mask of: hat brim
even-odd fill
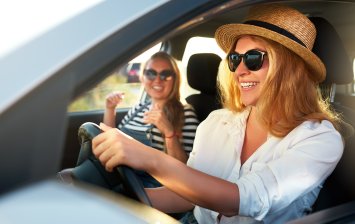
[[[217,29],[215,34],[215,38],[218,44],[224,52],[228,53],[237,38],[243,35],[254,35],[263,37],[272,40],[281,44],[295,53],[301,57],[307,64],[314,74],[314,76],[319,83],[325,79],[326,70],[324,65],[322,61],[311,51],[305,47],[293,40],[276,32],[270,30],[262,27],[246,24],[227,24],[222,26]]]

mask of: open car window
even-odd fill
[[[135,105],[143,96],[143,89],[141,84],[139,78],[140,71],[143,64],[152,54],[160,49],[162,43],[159,43],[141,54],[132,60],[128,63],[118,68],[114,71],[105,79],[90,90],[84,93],[76,99],[70,104],[68,108],[68,112],[88,111],[95,110],[100,110],[104,109],[105,105],[105,99],[106,95],[114,91],[119,91],[125,93],[125,100],[120,104],[120,108],[129,108]]]
[[[113,91],[120,91],[125,92],[125,99],[120,106],[120,108],[129,108],[135,105],[140,100],[144,100],[145,97],[143,93],[143,89],[139,80],[139,75],[141,67],[149,57],[149,56],[158,51],[161,47],[161,42],[146,51],[123,66],[117,68],[114,72],[93,88],[80,96],[71,103],[68,108],[68,112],[90,111],[95,110],[100,110],[104,109],[105,97],[107,94]],[[197,36],[189,39],[186,45],[182,60],[177,60],[182,76],[181,95],[181,99],[185,104],[185,98],[190,95],[198,92],[198,91],[190,87],[187,81],[186,72],[188,61],[191,55],[198,53],[213,53],[219,55],[221,58],[225,58],[225,53],[219,48],[214,38]],[[207,48],[204,46],[210,46]]]

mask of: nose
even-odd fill
[[[158,82],[162,82],[163,80],[161,78],[160,74],[157,74],[157,75],[153,81]]]
[[[242,59],[242,61],[240,63],[237,67],[234,73],[235,76],[237,77],[246,75],[250,73],[250,71],[246,66],[243,60],[245,59]]]

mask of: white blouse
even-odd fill
[[[240,158],[242,149],[247,118],[251,109],[247,109],[240,113],[234,113],[225,109],[213,111],[198,127],[193,149],[191,153],[187,164],[191,167],[214,176],[230,181],[238,185],[240,196],[239,215],[232,217],[222,217],[219,223],[235,223],[247,217],[251,217],[257,220],[261,220],[265,223],[280,223],[303,216],[310,210],[320,190],[322,183],[331,173],[340,159],[344,148],[341,136],[329,121],[316,122],[306,121],[290,132],[287,136],[280,138],[269,135],[267,141],[257,149],[253,155],[241,166]],[[217,223],[218,213],[213,211],[196,206],[194,210],[194,215],[199,223]]]

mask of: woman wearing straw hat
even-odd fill
[[[224,109],[215,111],[198,127],[192,153],[186,165],[155,150],[147,150],[145,146],[125,136],[117,130],[101,125],[104,133],[93,139],[93,151],[108,171],[121,164],[144,170],[160,181],[165,187],[147,191],[154,207],[168,213],[186,211],[194,208],[193,217],[200,223],[233,223],[250,218],[261,220],[265,223],[281,223],[306,215],[316,199],[323,183],[333,170],[342,155],[343,147],[342,137],[337,130],[340,120],[332,113],[321,99],[317,90],[318,83],[325,79],[325,67],[319,58],[311,52],[316,34],[315,27],[303,14],[289,7],[277,5],[263,5],[251,9],[249,15],[243,24],[228,24],[217,29],[215,37],[220,47],[228,54],[225,65],[221,67],[219,82]],[[121,143],[111,145],[112,140]]]

